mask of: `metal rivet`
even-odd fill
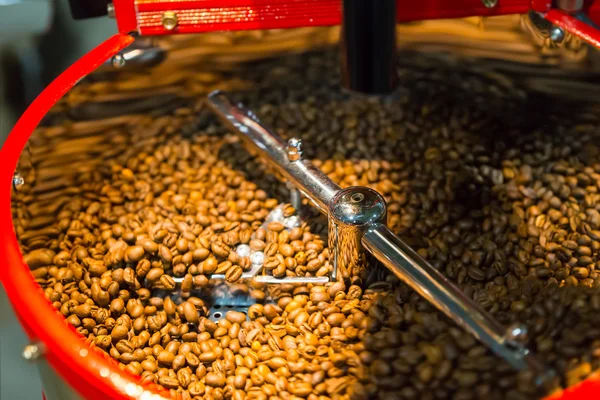
[[[561,43],[564,39],[565,35],[564,30],[559,27],[555,26],[550,29],[549,36],[552,41],[556,43]]]
[[[125,66],[126,62],[125,58],[120,54],[118,54],[114,56],[113,57],[111,61],[111,62],[114,68],[119,69]]]
[[[177,27],[178,23],[178,18],[175,12],[171,11],[167,11],[163,13],[162,20],[162,24],[165,29],[169,31],[174,29]]]
[[[113,3],[109,3],[107,6],[107,14],[109,18],[115,18],[115,9]]]
[[[481,0],[482,4],[487,8],[493,8],[498,4],[498,0]]]
[[[32,361],[33,361],[39,358],[43,355],[43,351],[41,346],[37,343],[32,343],[24,347],[22,354],[22,356],[25,360]]]
[[[296,161],[300,159],[301,158],[302,148],[301,150],[302,143],[300,139],[295,138],[291,138],[290,140],[289,138],[288,144],[286,149],[289,162],[290,161]]]
[[[15,172],[13,176],[12,182],[13,184],[13,188],[16,190],[23,186],[25,182],[23,177],[17,172]]]

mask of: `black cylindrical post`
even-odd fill
[[[343,84],[348,90],[368,94],[389,94],[397,88],[396,59],[396,0],[343,0],[343,10],[341,46],[342,51],[341,62]]]

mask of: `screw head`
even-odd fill
[[[286,149],[289,162],[290,161],[296,161],[300,159],[301,158],[302,150],[302,143],[300,139],[295,138],[291,138],[290,140],[289,138],[288,144]]]
[[[114,55],[111,61],[112,64],[115,69],[119,69],[125,66],[126,62],[125,58],[120,54]]]
[[[25,360],[29,361],[33,361],[37,359],[43,355],[43,353],[42,349],[40,345],[36,343],[32,343],[28,345],[23,349],[22,356]]]
[[[23,176],[21,175],[17,172],[15,172],[13,176],[12,182],[13,184],[13,188],[16,190],[23,186],[25,182]]]
[[[167,11],[163,13],[162,20],[162,24],[165,29],[169,31],[170,31],[176,28],[178,24],[178,18],[176,13],[172,11]]]
[[[551,28],[549,32],[549,36],[552,41],[556,43],[561,43],[564,39],[565,35],[564,30],[559,27],[555,26]]]
[[[481,0],[482,4],[487,8],[493,8],[498,4],[498,0]]]
[[[115,18],[115,10],[114,5],[113,3],[109,3],[107,6],[107,14],[109,18]]]

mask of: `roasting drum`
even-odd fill
[[[122,371],[108,358],[91,350],[81,338],[48,303],[21,256],[57,238],[58,232],[51,227],[64,204],[80,191],[85,182],[71,183],[78,172],[91,173],[134,152],[146,143],[164,143],[176,135],[194,135],[202,124],[207,112],[201,99],[214,89],[242,93],[265,84],[255,81],[252,72],[258,63],[272,60],[284,70],[305,52],[336,52],[338,28],[303,28],[298,29],[177,36],[155,39],[155,44],[166,50],[167,57],[162,63],[134,70],[115,70],[103,64],[134,39],[124,35],[114,36],[81,58],[46,88],[20,119],[2,149],[1,222],[3,237],[1,243],[2,281],[19,318],[32,343],[23,354],[39,366],[46,398],[50,400],[91,399],[150,399],[169,398],[169,393],[157,386],[141,386],[136,377]],[[474,108],[507,120],[518,126],[565,120],[584,125],[597,124],[600,65],[596,54],[574,38],[568,38],[560,46],[536,34],[523,16],[434,21],[404,25],[399,28],[401,91],[419,91],[419,83],[453,78],[444,82],[458,102],[466,102]],[[590,378],[578,391],[559,393],[557,398],[586,398],[594,388],[594,379]]]

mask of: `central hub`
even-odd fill
[[[354,283],[364,280],[366,276],[367,256],[362,246],[361,240],[366,231],[375,224],[385,223],[387,212],[385,200],[378,192],[366,187],[350,187],[336,192],[329,205],[329,247],[334,267],[334,279],[339,280],[346,280]]]
[[[360,227],[377,222],[384,222],[386,215],[386,204],[384,198],[376,191],[366,187],[351,187],[340,190],[332,199],[330,205],[330,214],[338,223],[355,227]]]

